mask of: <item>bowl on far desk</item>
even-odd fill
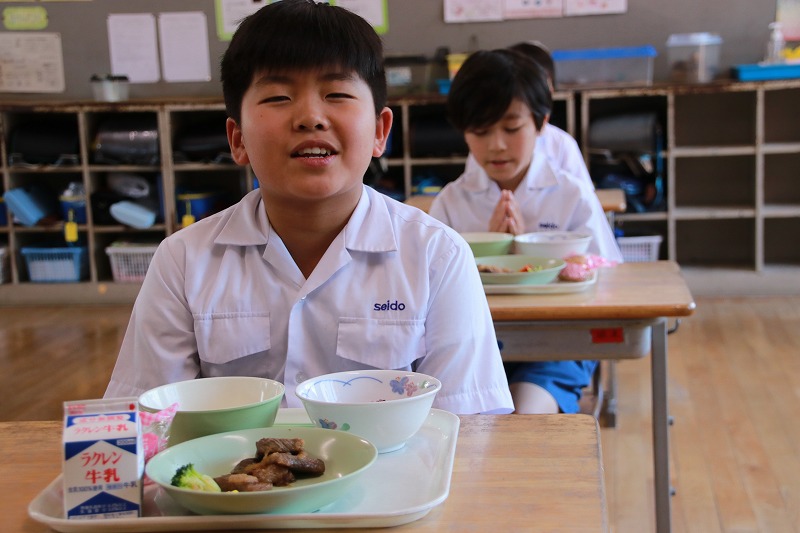
[[[512,234],[499,232],[464,232],[460,234],[468,243],[475,257],[494,256],[508,254],[514,241],[514,237]]]
[[[142,409],[149,412],[157,412],[168,408],[177,402],[178,408],[170,427],[168,442],[170,446],[189,440],[207,435],[231,431],[272,426],[285,391],[284,385],[280,382],[264,378],[239,376],[199,378],[167,384],[147,391],[139,396],[139,404]]]
[[[518,235],[514,239],[515,250],[517,254],[541,257],[563,259],[570,256],[584,254],[592,239],[592,235],[588,233],[569,231],[542,231]]]
[[[360,436],[373,443],[381,454],[402,448],[409,439],[415,435],[428,417],[435,397],[442,385],[438,379],[421,373],[393,370],[360,370],[327,374],[307,380],[297,386],[296,393],[313,423],[318,427],[349,432]]]

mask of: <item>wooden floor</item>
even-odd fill
[[[669,337],[669,395],[674,424],[671,429],[672,478],[677,492],[672,501],[673,532],[731,532],[800,533],[800,297],[771,297],[767,298],[721,299],[698,298],[696,314],[683,320],[677,332]],[[130,306],[73,308],[0,308],[0,420],[60,419],[62,400],[94,398],[103,394],[130,311]],[[618,363],[618,415],[616,428],[602,428],[602,441],[610,521],[614,532],[652,532],[653,512],[650,413],[650,358]]]

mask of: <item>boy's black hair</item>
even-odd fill
[[[522,54],[508,49],[498,49],[489,51],[478,51],[471,54],[465,61],[453,79],[447,102],[448,119],[461,133],[470,129],[487,127],[499,121],[505,114],[513,99],[518,99],[525,103],[532,113],[537,130],[541,130],[552,108],[552,97],[544,69]]]
[[[510,46],[507,48],[522,53],[541,66],[547,73],[552,83],[555,83],[555,64],[551,54],[547,47],[538,41],[523,41]]]
[[[330,66],[336,66],[348,72],[354,72],[366,82],[371,90],[377,116],[385,106],[387,95],[382,42],[370,24],[359,16],[343,8],[308,0],[283,0],[268,5],[242,20],[221,60],[221,78],[227,114],[239,124],[241,119],[241,106],[244,95],[257,74],[313,69]]]

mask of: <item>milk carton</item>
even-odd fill
[[[142,479],[144,468],[144,460],[137,398],[117,398],[119,399],[74,401],[64,402],[64,421],[63,438],[64,448],[63,483],[65,515],[69,519],[93,519],[135,517],[141,516],[142,494]]]

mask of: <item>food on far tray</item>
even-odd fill
[[[603,266],[613,266],[617,263],[595,255],[574,255],[569,257],[565,258],[566,266],[559,272],[558,279],[562,281],[573,282],[581,282],[591,279],[596,269]]]
[[[320,476],[326,471],[324,461],[309,454],[304,449],[304,441],[300,438],[262,438],[256,444],[256,456],[241,460],[230,473],[210,479],[220,492],[249,492],[270,490],[274,487],[287,486],[300,477]],[[197,473],[191,464],[178,469],[172,481],[172,485],[197,490],[212,490],[207,483],[209,476]]]
[[[480,264],[478,267],[478,271],[482,273],[505,273],[528,272],[537,272],[542,270],[544,268],[540,265],[532,265],[528,264],[524,266],[517,270],[492,265],[488,265]]]

